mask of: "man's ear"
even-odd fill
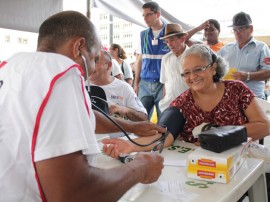
[[[251,33],[253,33],[253,25],[250,25],[251,29]]]
[[[77,59],[79,57],[81,57],[82,48],[83,50],[85,47],[85,40],[82,36],[81,38],[76,39],[73,44],[73,46],[72,53],[74,58]]]
[[[159,10],[157,13],[157,17],[159,18],[161,16],[161,12]]]
[[[185,42],[186,40],[187,35],[183,35],[182,37],[181,35],[181,41]]]
[[[112,62],[110,62],[112,61],[108,62],[108,66],[107,70],[113,69],[112,68]]]

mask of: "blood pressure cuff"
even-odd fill
[[[173,136],[175,140],[179,134],[183,131],[184,123],[185,125],[185,120],[180,110],[175,107],[170,106],[165,110],[162,113],[157,124],[163,127],[167,127],[167,129]]]
[[[247,131],[245,126],[221,126],[216,128],[212,128],[209,130],[201,132],[198,136],[199,136],[200,146],[205,149],[218,153],[229,149],[242,143],[247,141]]]
[[[90,91],[88,91],[89,96],[92,103],[92,109],[95,110],[99,111],[101,110],[107,114],[109,114],[109,107],[107,101],[105,92],[101,87],[97,86],[90,86]],[[88,90],[88,86],[86,86],[87,91]]]

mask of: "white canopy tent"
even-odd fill
[[[56,13],[63,10],[63,0],[0,0],[0,28],[12,29],[16,30],[32,32],[37,32],[40,25],[47,17]],[[91,0],[92,6],[97,7],[109,13],[114,16],[116,16],[136,24],[145,28],[145,24],[142,17],[141,8],[143,4],[150,0]],[[173,22],[181,24],[185,30],[190,29],[190,26],[176,18],[167,11],[162,8],[162,19],[167,22]],[[84,0],[86,6],[88,0]],[[70,2],[73,0],[69,0]]]
[[[126,20],[136,24],[142,27],[146,26],[142,17],[142,5],[147,2],[152,1],[150,0],[92,0],[92,7],[96,7],[99,8],[112,15]],[[173,22],[174,23],[180,23],[184,30],[189,30],[191,27],[187,24],[181,21],[172,15],[167,11],[163,8],[161,6],[161,12],[162,20],[169,23]]]
[[[252,19],[255,31],[254,35],[269,35],[270,31],[270,28],[264,14],[269,13],[269,0],[215,0],[191,0],[187,1],[181,0],[153,0],[154,1],[158,2],[162,10],[161,13],[163,19],[168,22],[179,23],[185,30],[189,30],[192,27],[199,25],[208,19],[214,18],[220,22],[221,26],[221,35],[226,37],[230,36],[233,37],[231,30],[232,29],[227,26],[232,24],[232,19],[235,14],[241,11],[248,13]],[[108,13],[139,25],[145,27],[144,21],[142,17],[142,10],[141,8],[144,3],[152,0],[90,0],[93,2],[93,6],[103,10]]]
[[[47,17],[56,13],[63,10],[63,0],[0,0],[0,27],[2,28],[18,30],[23,31],[33,32],[37,32],[40,25]]]
[[[258,13],[268,13],[269,0],[259,0],[255,2],[254,0],[202,0],[191,0],[187,1],[181,0],[154,0],[158,2],[162,9],[162,17],[165,21],[177,23],[181,24],[185,30],[189,30],[191,28],[190,24],[195,26],[210,18],[217,19],[221,24],[222,29],[221,34],[223,34],[231,22],[233,15],[238,12],[244,11],[250,14],[252,18],[256,33],[269,34],[269,27],[265,15],[258,15]],[[4,28],[32,32],[37,32],[40,25],[47,17],[60,11],[63,10],[63,1],[77,4],[80,2],[73,0],[0,0],[0,28]],[[141,8],[144,3],[151,0],[80,0],[85,2],[85,8],[88,1],[91,1],[93,7],[97,7],[113,15],[134,23],[139,25],[145,28],[145,24],[142,17]]]

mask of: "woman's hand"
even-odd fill
[[[198,139],[195,143],[194,141],[194,145],[199,146],[200,146],[200,143]]]
[[[103,139],[102,142],[104,144],[103,147],[103,152],[107,155],[113,158],[118,158],[119,154],[122,153],[127,154],[125,153],[130,153],[135,151],[135,145],[134,145],[128,141],[121,139]]]

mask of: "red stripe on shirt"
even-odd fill
[[[4,62],[0,63],[0,69],[6,64],[8,63],[6,61],[2,61]]]
[[[62,72],[54,77],[51,82],[50,85],[49,89],[39,109],[36,119],[33,135],[32,140],[31,154],[32,158],[32,163],[34,167],[36,180],[38,185],[39,190],[42,201],[45,202],[46,200],[45,196],[42,189],[39,178],[37,173],[36,166],[34,160],[34,153],[37,139],[38,133],[41,117],[43,113],[45,107],[49,99],[53,88],[56,81],[60,78],[67,72],[71,69],[74,68],[78,68],[82,75],[83,73],[82,67],[76,64],[74,65],[73,65],[63,72]],[[82,90],[84,98],[84,102],[85,102],[88,113],[89,115],[89,108],[87,104],[85,96],[84,90],[82,87]],[[83,84],[82,77],[81,80],[82,86],[84,86]]]

